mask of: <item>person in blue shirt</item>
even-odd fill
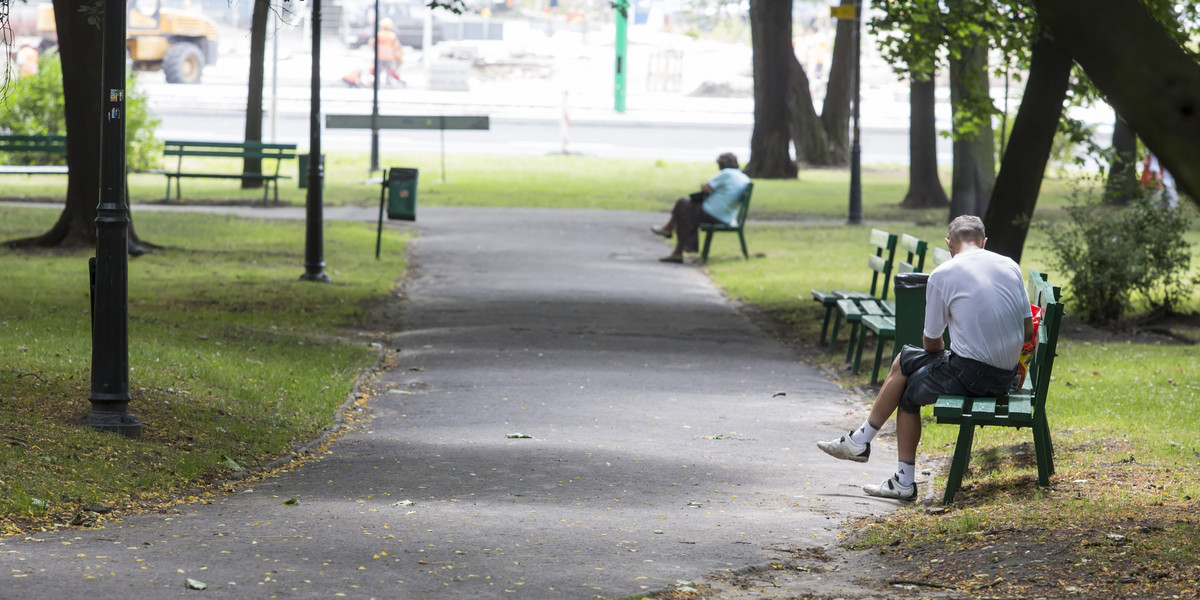
[[[723,153],[717,159],[719,173],[701,185],[701,191],[678,199],[672,211],[670,220],[663,227],[651,226],[652,233],[668,238],[676,235],[676,244],[673,253],[659,260],[663,262],[683,263],[683,252],[698,252],[698,231],[701,223],[719,223],[735,225],[741,196],[751,179],[739,169],[737,157],[731,153]]]

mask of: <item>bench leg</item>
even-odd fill
[[[872,371],[871,384],[873,385],[877,383],[878,379],[878,372],[881,365],[883,348],[886,340],[881,334],[877,338],[877,346]]]
[[[748,260],[748,252],[742,229],[738,229],[738,234],[742,252],[745,259]]]
[[[707,262],[711,241],[714,233],[711,229],[706,232],[705,242],[704,242],[701,254],[701,262]]]
[[[866,328],[863,327],[858,341],[852,366],[852,373],[856,375],[859,373],[861,362],[861,357],[865,344],[866,332]]]
[[[819,343],[821,346],[825,346],[830,324],[832,312],[837,307],[834,305],[825,305],[826,310],[822,325]]]
[[[875,336],[875,365],[871,365],[871,385],[875,385],[880,379],[880,364],[883,360],[883,342],[886,342],[882,336]]]
[[[164,204],[169,203],[170,199],[171,176],[167,174],[166,179],[166,190],[164,198]]]
[[[1053,463],[1052,448],[1047,424],[1043,417],[1035,420],[1033,427],[1035,452],[1038,470],[1038,485],[1047,488],[1050,484],[1049,478],[1053,473]]]
[[[968,465],[973,442],[974,424],[965,423],[960,425],[959,433],[944,495],[943,504],[948,504],[952,503],[961,483],[964,474]]]
[[[833,324],[828,345],[828,350],[831,354],[834,352],[836,344],[837,335],[840,328],[841,318],[841,314],[838,310],[833,316]]]
[[[270,197],[269,194],[271,187],[271,180],[267,179],[268,180],[264,180],[264,192],[263,205],[268,205]]]
[[[854,351],[856,347],[856,340],[861,340],[861,336],[865,336],[865,330],[860,321],[852,322],[847,319],[847,322],[850,327],[845,362],[849,363],[853,360]]]

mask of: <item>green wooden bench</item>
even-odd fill
[[[869,236],[869,244],[872,249],[868,257],[868,266],[873,273],[869,292],[838,290],[811,290],[810,294],[815,301],[820,302],[825,309],[825,313],[821,331],[820,344],[824,345],[828,334],[829,352],[834,350],[842,313],[838,309],[838,300],[872,299],[887,300],[890,281],[897,243],[897,236],[878,229],[872,229]],[[833,326],[830,332],[831,321]]]
[[[701,262],[707,262],[711,241],[715,232],[737,232],[743,256],[748,260],[748,253],[743,230],[750,203],[753,186],[752,182],[747,184],[739,201],[739,207],[735,226],[721,223],[700,223],[700,230],[706,232],[706,235],[701,254]]]
[[[882,300],[871,298],[849,302],[838,301],[839,316],[844,317],[850,327],[850,331],[845,360],[853,363],[852,370],[857,375],[861,358],[861,348],[865,331],[861,329],[861,323],[868,316],[877,320],[889,318],[895,311],[894,300]],[[902,234],[898,242],[898,249],[906,252],[906,258],[896,262],[893,272],[898,273],[919,272],[924,266],[927,243],[909,234]]]
[[[65,159],[66,149],[66,135],[26,135],[8,134],[0,136],[0,152],[5,153],[28,155],[36,162],[43,163],[54,162],[60,154]],[[65,165],[41,164],[31,165],[7,165],[0,165],[0,174],[67,174],[69,168]]]
[[[167,176],[167,184],[165,202],[169,202],[172,179],[175,179],[176,199],[181,199],[181,180],[185,178],[256,179],[264,181],[264,203],[267,202],[271,188],[274,187],[274,199],[278,203],[278,179],[291,177],[278,173],[283,160],[295,158],[296,144],[275,144],[256,142],[219,142],[168,140],[164,143],[164,156],[177,158],[174,170],[157,170],[152,172]],[[240,164],[236,173],[225,171],[184,170],[183,158],[221,158],[275,160],[274,172],[242,173]]]
[[[1015,428],[1030,427],[1032,431],[1038,471],[1038,486],[1050,486],[1049,478],[1054,473],[1053,450],[1046,413],[1047,393],[1051,381],[1060,325],[1065,306],[1059,300],[1060,288],[1049,284],[1044,274],[1030,270],[1028,289],[1032,302],[1042,308],[1041,323],[1038,330],[1037,345],[1029,367],[1025,382],[1021,389],[999,398],[973,398],[945,395],[939,397],[934,407],[934,413],[937,423],[955,424],[960,427],[943,500],[947,504],[953,502],[969,463],[975,428],[990,425]]]
[[[918,346],[922,341],[919,331],[914,335],[900,340],[897,331],[897,321],[893,303],[891,311],[884,315],[875,315],[865,316],[862,320],[862,330],[855,352],[852,370],[854,374],[858,374],[861,363],[861,357],[867,333],[870,332],[875,334],[877,341],[871,376],[871,385],[877,384],[879,369],[882,365],[883,349],[885,343],[890,341],[892,345],[892,359],[898,353],[901,346],[907,342]],[[901,261],[896,268],[897,273],[913,273],[922,271],[923,259],[916,264],[911,263],[913,255],[910,251],[909,261]],[[934,268],[950,259],[949,250],[934,247],[932,262]],[[910,248],[914,246],[912,239],[908,243]]]

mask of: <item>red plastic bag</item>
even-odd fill
[[[1033,329],[1033,335],[1031,339],[1023,344],[1017,369],[1012,388],[1014,391],[1020,389],[1023,385],[1028,371],[1028,367],[1032,360],[1037,347],[1038,339],[1038,335],[1042,314],[1041,306],[1031,305]]]

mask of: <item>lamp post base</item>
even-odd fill
[[[92,428],[103,431],[119,433],[125,437],[135,439],[140,437],[142,430],[142,424],[137,417],[129,413],[101,412],[90,412],[83,416],[84,423]]]
[[[320,282],[327,283],[332,282],[328,274],[321,272],[315,273],[306,273],[300,276],[300,280]]]

